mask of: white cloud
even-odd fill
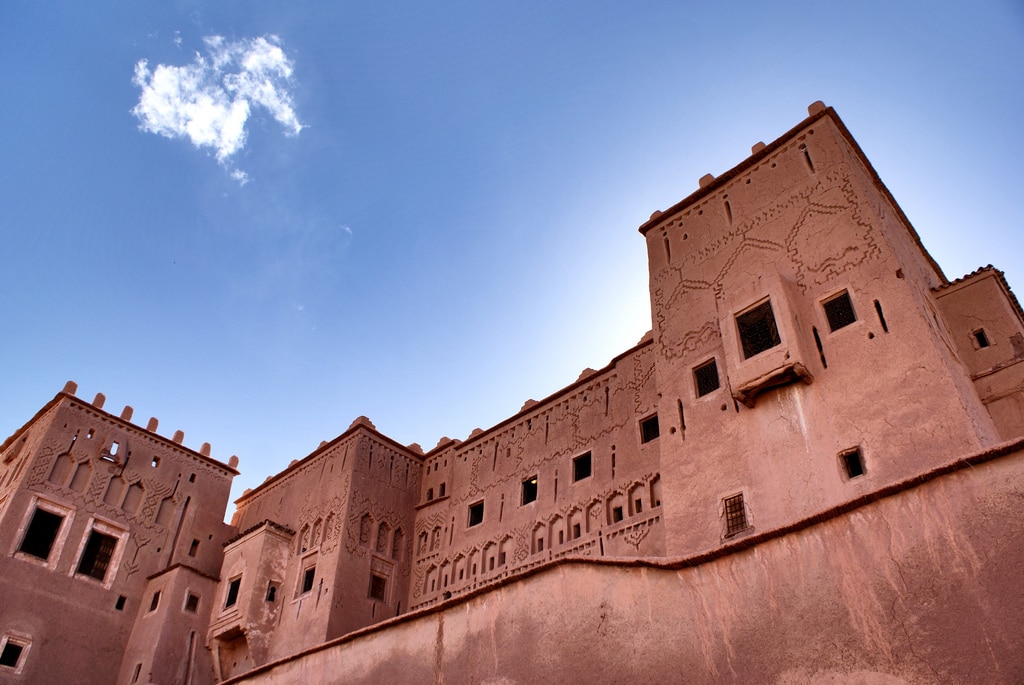
[[[246,145],[246,124],[254,109],[263,107],[284,127],[285,135],[298,135],[303,127],[295,113],[289,88],[292,84],[293,65],[281,48],[277,36],[269,36],[228,42],[223,36],[204,37],[208,55],[196,54],[192,63],[184,66],[161,65],[151,68],[146,59],[136,63],[133,83],[142,89],[139,101],[132,110],[143,130],[172,138],[187,138],[198,148],[208,147],[215,150],[217,159],[223,164]],[[230,175],[244,185],[250,179],[244,171],[234,169]]]

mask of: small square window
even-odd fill
[[[660,435],[660,428],[657,414],[656,414],[641,420],[640,425],[641,439],[642,443],[647,443],[657,439]]]
[[[234,606],[237,602],[240,587],[241,577],[239,577],[232,579],[229,584],[225,605],[225,609]]]
[[[105,534],[93,528],[90,533],[76,572],[100,581],[104,581],[118,541],[116,537]]]
[[[619,522],[623,520],[624,516],[623,507],[621,506],[617,506],[612,508],[612,522]]]
[[[426,495],[426,499],[428,502],[433,500],[434,498],[434,493],[433,488],[428,488]]]
[[[469,506],[468,519],[468,526],[471,527],[482,523],[484,515],[484,501],[479,501]]]
[[[857,319],[853,308],[851,299],[847,290],[824,302],[823,305],[829,325],[831,331],[836,331],[855,322]]]
[[[18,670],[21,665],[22,656],[27,645],[18,641],[12,640],[9,636],[0,650],[0,667],[5,667],[11,669]]]
[[[371,579],[369,593],[370,598],[384,603],[386,595],[387,580],[383,577],[375,574],[371,574]]]
[[[747,529],[748,527],[745,511],[744,499],[742,493],[724,499],[724,505],[726,521],[726,537],[734,535]]]
[[[744,358],[747,359],[781,344],[770,300],[768,300],[737,316],[736,321],[743,352]]]
[[[300,594],[305,594],[312,591],[314,584],[316,566],[312,566],[304,570],[302,581],[301,590]]]
[[[716,360],[711,358],[711,360],[695,368],[693,372],[697,396],[701,397],[711,393],[720,387],[720,380],[718,372]]]
[[[973,334],[976,344],[979,349],[986,348],[990,346],[990,342],[984,329],[979,329],[975,331],[974,330]]]
[[[184,611],[191,613],[196,613],[198,609],[199,600],[199,596],[190,592],[187,594],[186,601],[184,607]]]
[[[575,482],[592,476],[592,462],[591,453],[588,452],[573,459],[573,481]]]
[[[847,478],[852,479],[864,475],[865,472],[861,452],[859,448],[854,448],[840,454],[842,465]]]
[[[538,476],[535,475],[522,482],[521,504],[527,504],[536,500],[538,496]]]

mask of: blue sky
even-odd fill
[[[821,3],[545,2],[145,2],[97,4],[11,0],[0,5],[0,215],[4,261],[0,275],[0,435],[9,435],[72,378],[84,399],[102,391],[113,413],[130,403],[140,424],[157,415],[164,436],[182,428],[188,447],[211,442],[215,459],[241,458],[235,496],[343,431],[362,413],[397,441],[432,447],[442,435],[462,438],[516,413],[526,399],[546,396],[634,344],[650,327],[645,249],[636,226],[693,191],[703,173],[720,174],[806,117],[806,105],[819,99],[836,108],[950,279],[990,262],[1005,270],[1016,293],[1024,293],[1024,238],[1020,232],[1024,106],[1024,5],[1017,1]],[[152,82],[159,67],[192,105],[188,114]],[[206,104],[186,88],[188,77],[205,88]]]

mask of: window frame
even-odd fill
[[[691,372],[693,379],[695,397],[698,399],[709,396],[722,388],[721,378],[721,374],[719,370],[716,357],[711,358],[693,367]],[[714,368],[715,376],[715,387],[702,391],[701,372],[709,368]]]
[[[572,482],[574,483],[582,481],[593,476],[593,458],[592,451],[587,451],[572,458]],[[581,470],[578,465],[583,463],[585,459],[587,466],[585,475],[579,475]]]
[[[742,491],[722,498],[721,502],[722,510],[722,516],[725,527],[723,535],[724,539],[733,538],[744,533],[752,528],[749,516],[747,514],[747,506],[744,494]],[[734,521],[742,524],[734,527]],[[738,502],[738,514],[735,505]]]
[[[101,584],[104,587],[109,589],[117,575],[125,546],[125,541],[128,535],[127,531],[107,521],[92,516],[86,528],[70,571],[71,576],[80,579]],[[106,568],[102,579],[79,570],[82,564],[91,539],[94,533],[115,539],[114,546],[106,563]]]
[[[472,503],[468,507],[467,524],[467,528],[475,527],[482,524],[484,520],[485,511],[484,500],[482,499]],[[478,511],[478,516],[476,515]]]
[[[830,334],[835,333],[858,322],[859,318],[853,303],[852,298],[848,289],[843,289],[821,300],[820,302],[827,326]],[[840,313],[845,314],[845,311],[841,312],[830,308],[840,301],[845,299],[848,306],[849,315],[852,315],[852,319],[844,322],[837,318],[838,325],[834,325],[834,316],[838,317]]]
[[[521,491],[520,506],[524,506],[538,500],[539,494],[539,474],[535,474],[521,481]],[[528,500],[527,497],[528,494],[532,496]]]
[[[222,609],[224,611],[230,611],[237,608],[241,588],[242,574],[239,574],[229,579],[226,587]]]
[[[389,583],[389,578],[381,574],[377,573],[371,571],[370,577],[370,581],[368,589],[368,598],[374,601],[378,601],[387,605],[387,594]],[[380,581],[381,589],[379,596],[374,592],[375,588],[375,581]]]
[[[25,561],[43,566],[51,570],[55,570],[59,561],[69,534],[74,517],[75,509],[35,496],[31,501],[26,511],[12,555]],[[46,560],[33,554],[21,551],[35,512],[40,509],[55,515],[61,516],[62,520],[50,545],[50,549]]]
[[[783,342],[771,297],[767,296],[749,306],[734,315],[734,322],[741,355],[743,361],[749,360],[777,347],[781,346]],[[766,307],[770,317],[770,324],[767,331],[772,341],[769,345],[753,350],[753,345],[748,345],[748,338],[745,333],[749,334],[754,325],[753,323],[744,323],[743,320],[752,316],[755,312]]]
[[[9,643],[21,648],[13,666],[7,665],[0,665],[0,673],[7,673],[17,675],[23,673],[32,645],[32,640],[29,636],[13,632],[5,632],[0,639],[0,655],[2,655]]]
[[[640,441],[642,445],[652,442],[660,438],[660,424],[658,418],[658,412],[653,413],[640,419],[638,425],[640,436]],[[649,431],[648,427],[654,425],[654,435],[649,436]]]

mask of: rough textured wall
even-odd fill
[[[534,682],[697,683],[744,682],[787,683],[830,682],[895,683],[1018,683],[1024,681],[1024,656],[1019,638],[1024,628],[1024,525],[1018,507],[1024,492],[1024,453],[1017,452],[955,471],[818,523],[692,567],[665,568],[568,561],[443,608],[326,646],[237,681],[248,683],[483,683],[509,685]]]
[[[586,371],[578,383],[541,403],[528,404],[520,414],[485,433],[474,434],[464,443],[453,442],[428,454],[422,495],[416,518],[415,568],[410,600],[411,609],[427,606],[476,589],[561,555],[608,556],[662,555],[659,436],[642,442],[639,425],[657,410],[653,347],[648,341],[622,355],[602,372]],[[576,472],[575,462],[582,459],[589,464],[585,476]]]

